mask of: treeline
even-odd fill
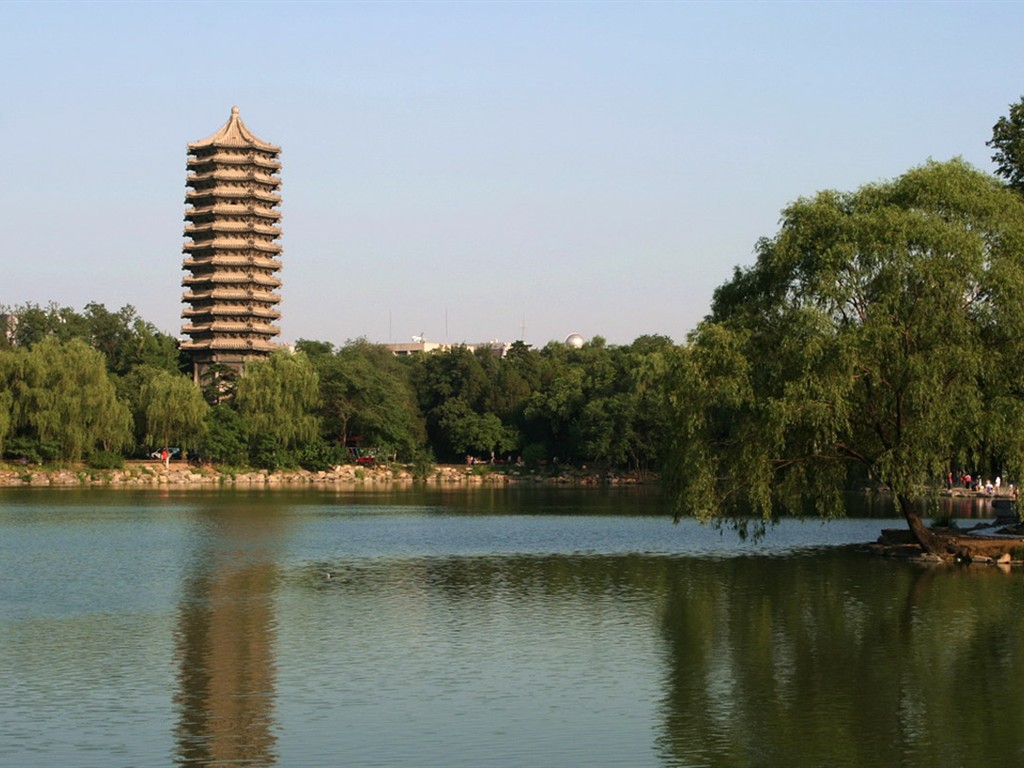
[[[241,377],[225,368],[213,371],[198,387],[192,383],[190,361],[178,352],[176,340],[139,318],[131,306],[112,313],[100,304],[88,304],[82,313],[66,307],[28,305],[8,310],[6,332],[0,335],[0,451],[6,460],[65,463],[86,460],[97,466],[173,446],[204,460],[239,466],[321,469],[353,459],[352,447],[383,459],[417,463],[483,461],[587,465],[604,468],[656,470],[662,457],[667,415],[660,381],[678,349],[667,336],[644,336],[625,346],[609,345],[599,337],[575,349],[553,341],[539,350],[517,341],[504,357],[463,348],[399,358],[362,338],[337,347],[325,341],[299,340],[295,352],[281,351],[248,366]]]

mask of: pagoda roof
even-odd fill
[[[186,350],[217,350],[242,351],[249,350],[269,352],[279,348],[277,344],[261,339],[243,339],[219,338],[217,339],[206,339],[181,342],[180,348]]]
[[[181,286],[196,286],[208,284],[236,286],[244,290],[247,286],[278,287],[282,285],[282,280],[256,271],[251,273],[243,272],[224,272],[214,271],[209,273],[196,275],[187,275],[182,278]]]
[[[183,310],[181,316],[185,318],[217,317],[228,316],[249,316],[273,320],[281,318],[281,312],[271,308],[253,304],[245,304],[227,305],[215,304],[210,306],[200,307],[188,307]]]
[[[189,302],[204,301],[242,301],[259,302],[272,305],[280,303],[281,299],[279,295],[265,290],[254,290],[250,288],[231,288],[216,287],[203,290],[190,290],[183,294],[183,301]]]
[[[200,251],[221,250],[245,251],[250,250],[260,251],[266,253],[278,254],[283,251],[283,247],[275,242],[264,240],[235,238],[231,239],[218,238],[198,241],[186,241],[182,247],[182,252],[193,254]]]
[[[192,323],[183,326],[182,333],[194,336],[210,333],[234,333],[253,334],[263,336],[274,336],[280,334],[280,330],[265,321],[248,321],[244,320],[234,321],[217,320],[212,322]]]
[[[188,144],[188,151],[192,152],[211,147],[252,147],[271,152],[280,152],[280,147],[268,143],[259,138],[248,129],[240,117],[238,106],[233,106],[229,120],[216,132],[210,136],[200,141]]]
[[[267,219],[281,219],[281,212],[273,208],[242,203],[234,203],[226,201],[220,201],[211,205],[194,207],[185,210],[185,219],[200,218],[211,218],[215,215],[244,216],[255,216]]]
[[[281,185],[281,178],[269,174],[242,169],[214,169],[216,170],[186,175],[186,185],[192,185],[216,181],[224,181],[234,183],[245,181],[254,181],[276,187]]]
[[[250,198],[260,200],[275,205],[281,203],[281,195],[255,190],[216,186],[198,190],[190,190],[186,192],[185,203],[191,203],[197,199],[215,198],[228,199]]]
[[[189,159],[187,164],[189,168],[210,165],[222,165],[241,166],[252,165],[275,170],[280,170],[281,162],[259,154],[247,155],[215,154],[204,154],[203,156]]]
[[[252,223],[215,219],[211,221],[197,224],[191,222],[184,227],[185,236],[191,236],[212,233],[226,233],[239,235],[256,234],[264,236],[277,237],[281,235],[281,227],[260,223]],[[240,215],[247,215],[248,211],[243,210]]]
[[[279,270],[282,266],[281,262],[266,256],[253,256],[219,253],[211,255],[207,255],[197,258],[188,258],[183,260],[182,269],[191,269],[207,267],[240,267],[251,266],[262,269]]]

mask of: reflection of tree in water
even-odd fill
[[[1020,575],[989,570],[923,570],[907,564],[832,553],[823,556],[674,561],[667,587],[662,624],[670,654],[660,751],[667,765],[736,766],[821,766],[968,765],[994,758],[1019,764],[1024,745],[1020,737],[1024,707],[1024,632]]]
[[[273,597],[278,570],[271,550],[281,533],[279,524],[271,517],[241,509],[219,507],[206,517],[179,609],[177,644],[179,690],[175,698],[180,713],[176,733],[179,764],[201,766],[268,766],[276,763],[273,709],[275,679],[273,649],[275,627]]]

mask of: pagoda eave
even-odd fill
[[[186,242],[181,249],[186,253],[194,253],[200,251],[220,250],[231,251],[241,251],[254,250],[277,254],[283,250],[282,246],[271,242],[256,240],[252,241],[240,240],[225,240],[218,239],[208,241]]]
[[[191,290],[184,293],[182,299],[185,302],[222,301],[241,301],[258,303],[268,305],[275,305],[281,303],[281,296],[265,290],[254,290],[250,288],[230,288],[218,287],[205,290]]]
[[[277,344],[261,339],[234,340],[230,339],[212,339],[214,340],[186,341],[181,342],[180,348],[187,351],[201,351],[208,350],[244,352],[249,351],[264,352],[268,353],[280,348]]]

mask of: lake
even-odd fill
[[[414,492],[243,492],[9,489],[0,498],[0,766],[81,768],[121,766],[442,767],[603,766],[956,766],[1024,764],[1024,585],[1021,571],[985,566],[935,568],[871,557],[848,545],[874,540],[881,528],[903,526],[884,505],[843,520],[784,521],[756,539],[686,521],[674,526],[665,503],[653,492],[516,488]],[[960,510],[984,517],[985,507]]]

